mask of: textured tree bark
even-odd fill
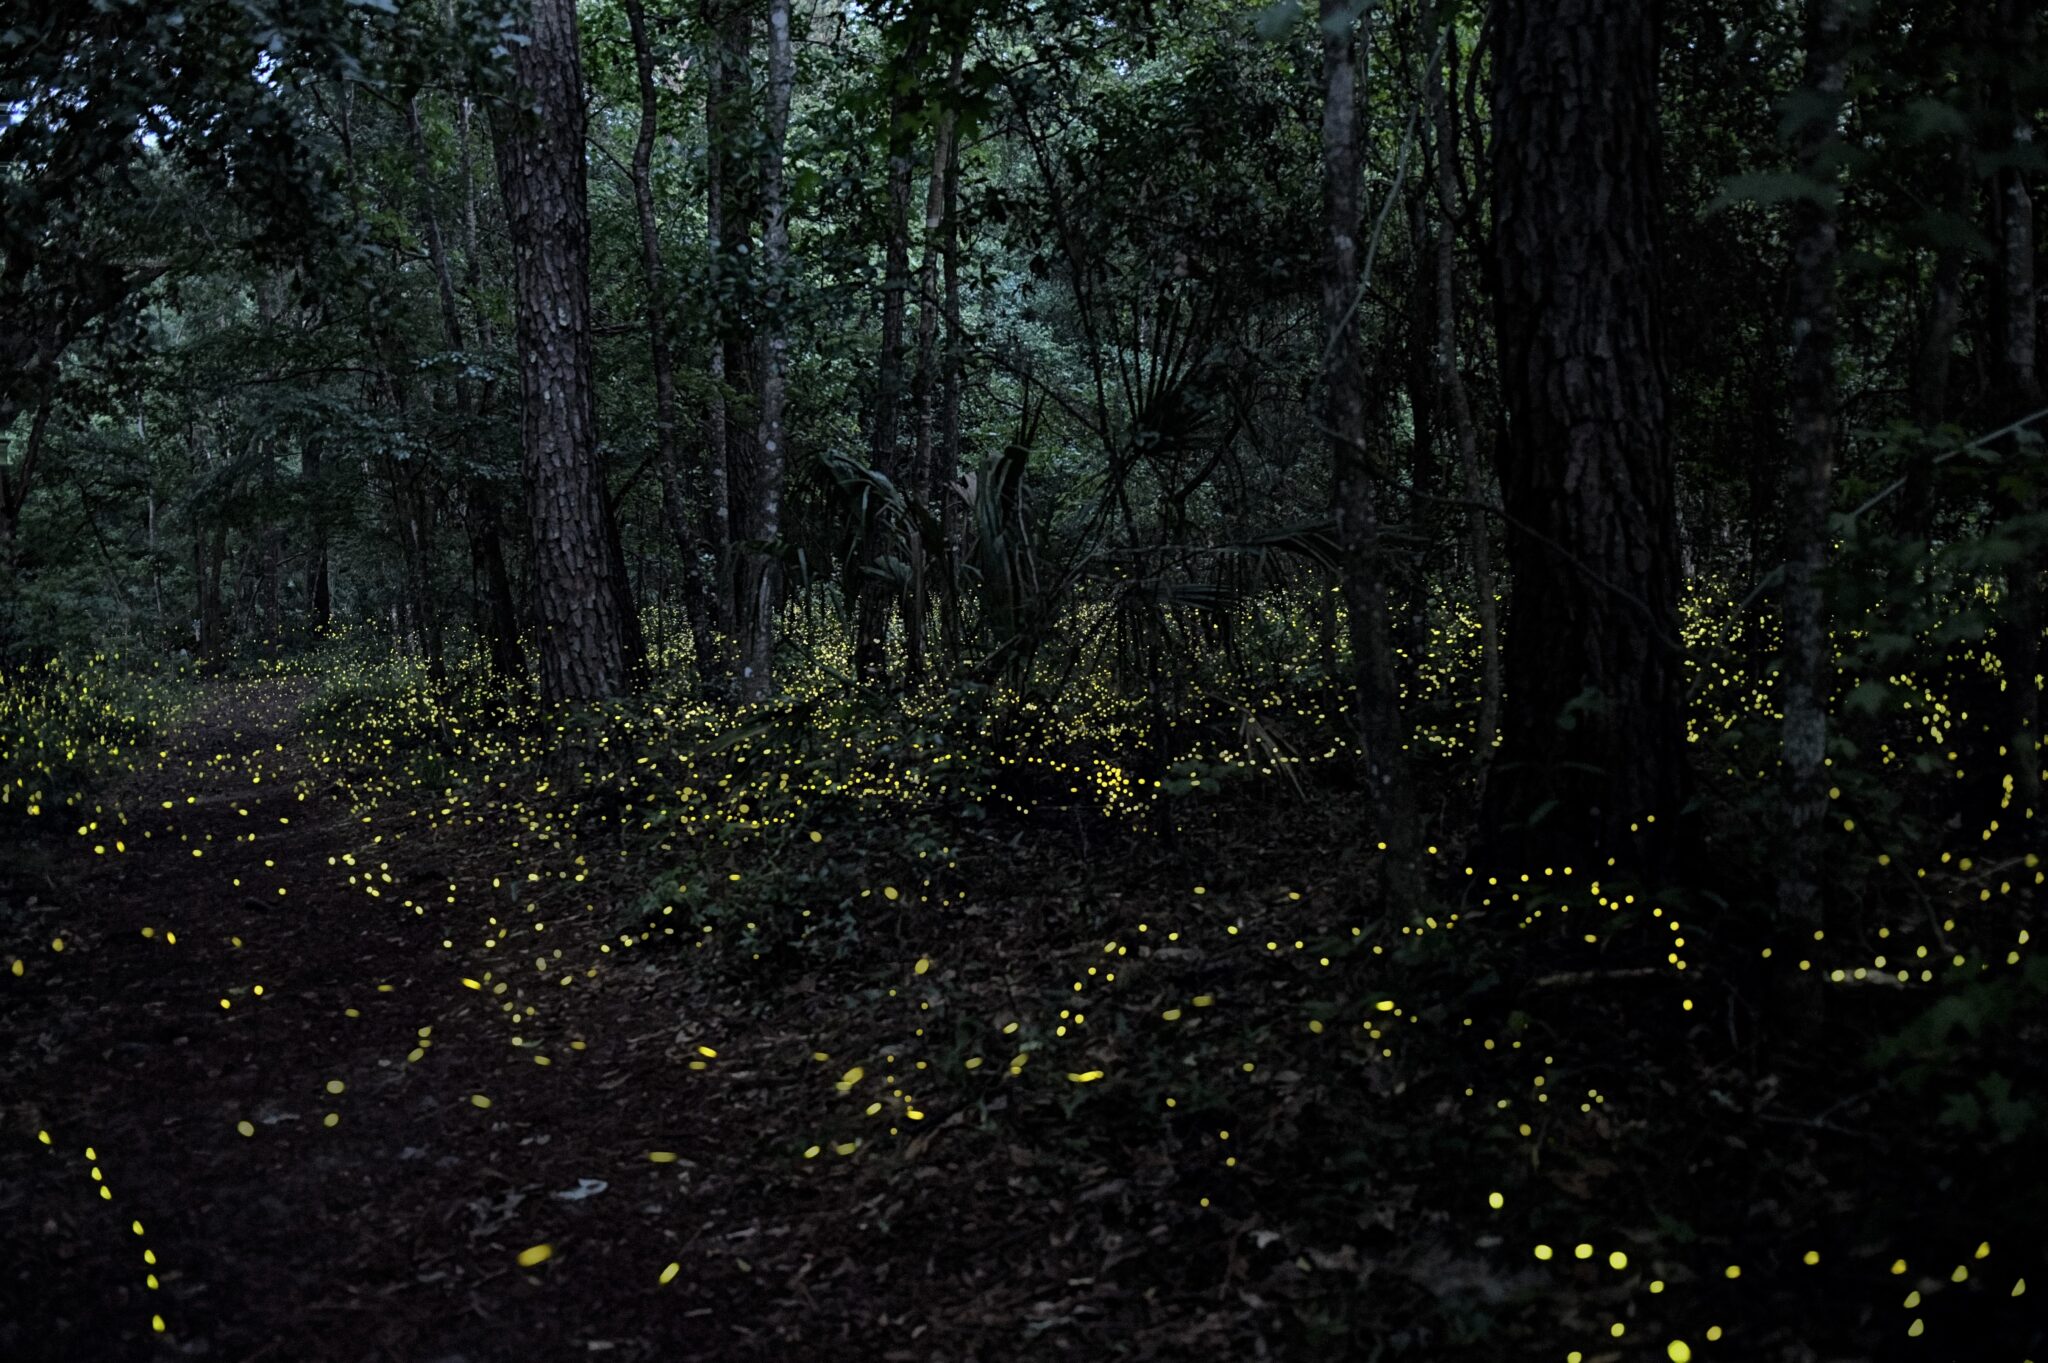
[[[1360,155],[1356,111],[1355,18],[1347,0],[1321,0],[1323,93],[1322,148],[1325,225],[1322,280],[1324,414],[1335,482],[1337,532],[1344,562],[1342,579],[1352,645],[1362,780],[1369,794],[1373,830],[1386,846],[1392,885],[1402,892],[1413,887],[1414,806],[1407,773],[1406,738],[1390,641],[1378,522],[1366,439],[1365,374],[1354,301],[1360,286]]]
[[[1652,8],[1633,0],[1501,0],[1495,10],[1491,148],[1498,350],[1507,432],[1495,449],[1515,584],[1505,636],[1503,740],[1486,799],[1494,853],[1504,859],[1661,861],[1675,845],[1673,822],[1687,793],[1676,601],[1679,567],[1661,339],[1653,173],[1657,155],[1657,29]]]
[[[673,363],[669,346],[659,238],[651,180],[652,153],[657,131],[657,105],[652,52],[642,0],[625,0],[634,53],[640,116],[631,169],[648,306],[648,339],[655,386],[658,470],[661,481],[663,518],[676,547],[682,573],[684,610],[691,637],[701,693],[711,691],[713,676],[723,671],[717,660],[712,621],[716,608],[713,591],[704,571],[704,552],[693,527],[678,440],[678,410]]]
[[[759,420],[753,469],[749,543],[740,574],[742,634],[740,642],[739,683],[743,699],[760,700],[771,692],[776,602],[779,591],[778,547],[786,460],[784,420],[788,367],[786,326],[789,262],[784,153],[794,73],[789,0],[768,0],[768,82],[761,172],[763,303],[765,320],[755,361],[760,383]]]
[[[628,686],[628,659],[605,488],[597,453],[591,355],[585,121],[575,0],[533,0],[527,38],[513,61],[518,95],[496,111],[496,159],[513,255],[522,409],[522,472],[532,544],[541,662],[541,692],[545,700],[591,700],[618,695]]]
[[[1459,476],[1465,507],[1466,552],[1471,567],[1481,638],[1481,706],[1478,724],[1479,760],[1490,765],[1499,731],[1503,689],[1498,597],[1489,527],[1481,504],[1489,498],[1478,454],[1477,429],[1458,356],[1456,274],[1458,190],[1455,131],[1440,64],[1431,61],[1425,88],[1436,136],[1435,197],[1442,220],[1434,246],[1435,323],[1434,352],[1439,380],[1452,416]]]
[[[1833,198],[1818,194],[1798,201],[1793,208],[1790,390],[1792,463],[1787,487],[1784,589],[1781,598],[1783,649],[1780,701],[1782,715],[1781,811],[1787,842],[1776,889],[1780,925],[1802,941],[1822,927],[1821,848],[1827,802],[1824,766],[1832,655],[1820,576],[1826,565],[1838,403],[1835,366],[1837,229]],[[1809,0],[1805,86],[1815,98],[1793,130],[1794,159],[1799,172],[1832,192],[1835,177],[1830,159],[1847,68],[1849,0]],[[1818,1007],[1818,994],[1801,989],[1800,1014]]]

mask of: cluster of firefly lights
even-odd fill
[[[595,914],[596,897],[572,903],[598,869],[576,846],[608,817],[620,827],[605,840],[626,861],[625,832],[653,839],[658,856],[688,864],[676,841],[700,841],[698,862],[714,861],[704,850],[799,831],[811,809],[849,803],[863,808],[922,807],[966,799],[1005,804],[1027,814],[1038,802],[1080,803],[1141,828],[1155,815],[1169,781],[1184,789],[1335,759],[1346,749],[1343,727],[1328,721],[1343,697],[1330,685],[1231,696],[1217,712],[1249,716],[1241,746],[1181,752],[1149,783],[1134,776],[1116,757],[1143,731],[1143,714],[1100,676],[1082,676],[1055,702],[1023,701],[1016,708],[1036,721],[1039,752],[989,744],[970,763],[942,736],[944,716],[914,701],[891,721],[857,720],[816,704],[802,738],[752,717],[683,701],[610,716],[607,727],[548,726],[535,711],[520,725],[485,724],[480,706],[506,707],[504,699],[422,686],[416,669],[394,660],[363,658],[323,677],[332,695],[356,690],[380,698],[376,704],[336,710],[325,725],[315,707],[289,755],[279,745],[244,753],[182,754],[181,778],[250,795],[266,781],[288,784],[295,803],[321,787],[339,784],[354,804],[366,841],[327,860],[348,887],[419,917],[458,904],[459,883],[450,881],[430,899],[408,897],[392,861],[406,828],[510,828],[510,852],[535,869],[492,876],[492,897],[518,906],[486,914],[478,951],[507,963],[460,977],[460,986],[495,999],[518,1047],[542,1067],[554,1063],[538,1039],[543,1015],[554,1010],[530,989],[540,979],[564,987],[598,978],[604,956],[677,933],[677,925],[650,919],[640,930],[597,942],[596,960],[572,961],[561,946],[539,947],[551,924],[541,913]],[[86,807],[84,789],[94,777],[126,770],[170,772],[173,748],[137,749],[134,722],[106,668],[89,667],[46,679],[46,686],[0,689],[0,802],[19,803],[31,817],[63,810],[96,855],[127,853],[132,839],[192,841],[172,823],[154,829],[120,808]],[[1193,914],[1179,927],[1147,922],[1102,947],[1103,960],[1077,969],[1067,1006],[1042,1026],[1008,1018],[997,1029],[1015,1048],[1006,1056],[951,1056],[961,1072],[1019,1080],[1034,1052],[1084,1033],[1083,997],[1108,995],[1133,941],[1169,942],[1210,934],[1244,943],[1242,920],[1224,921],[1211,912]],[[1632,893],[1606,891],[1598,875],[1554,866],[1513,879],[1474,882],[1480,908],[1504,900],[1527,928],[1551,913],[1596,915],[1584,941],[1601,943],[1597,913],[1643,908]],[[1769,690],[1723,662],[1702,663],[1691,720],[1693,742],[1710,741],[1746,716],[1769,712]],[[2037,854],[2007,855],[1989,874],[1968,855],[1944,850],[1935,864],[1912,869],[1919,881],[1937,876],[1982,904],[2043,881]],[[888,1054],[879,1066],[884,1094],[865,1103],[861,1116],[885,1121],[892,1136],[927,1118],[926,1107],[903,1084],[942,1081],[932,1061]],[[1834,983],[1862,982],[1873,972],[1929,983],[1935,965],[1965,966],[1963,954],[1893,944],[1890,928],[1878,929],[1887,949],[1869,963],[1826,967],[1802,952],[1799,970],[1823,969]],[[1955,765],[1954,735],[1971,717],[1951,710],[1925,680],[1903,672],[1885,679],[1919,715],[1922,744]],[[1476,636],[1476,622],[1453,616],[1413,672],[1424,693],[1452,689]],[[395,758],[418,749],[430,733],[458,752],[467,779],[444,773],[435,789]],[[1390,1057],[1393,1026],[1422,1020],[1389,998],[1368,1003],[1360,1028],[1384,1057]],[[879,886],[881,900],[944,909],[958,902],[926,875],[915,887]],[[1254,729],[1261,716],[1287,730],[1337,734],[1322,751],[1289,752]],[[901,989],[916,991],[920,1022],[938,1001],[930,956],[918,957]],[[1660,905],[1646,907],[1670,934],[1668,965],[1683,979],[1684,926]],[[830,698],[830,661],[791,685],[797,704]],[[859,1135],[804,1142],[799,1158],[854,1154],[864,1143]],[[1469,727],[1418,733],[1417,746],[1447,752],[1473,741]],[[828,1080],[835,1096],[860,1098],[869,1067],[855,1063]],[[1537,1243],[1534,1259],[1591,1261],[1597,1252],[1589,1241],[1564,1249]],[[1159,1015],[1168,1024],[1218,1003],[1214,994],[1198,994]],[[1451,912],[1401,928],[1416,936],[1457,928],[1462,914]],[[1054,1069],[1073,1085],[1096,1084],[1106,1072],[1084,1064]],[[553,1245],[541,1241],[516,1255],[521,1267],[536,1267],[553,1257]],[[433,1044],[432,1025],[421,1027],[406,1061],[419,1064]],[[237,816],[255,821],[233,840],[254,845],[260,836],[249,801],[236,803]],[[241,893],[287,895],[286,884],[247,884],[237,875],[232,887]],[[699,1043],[687,1064],[694,1072],[710,1070],[718,1050]],[[1674,1336],[1664,1350],[1674,1363],[1692,1359],[1695,1345]],[[2000,816],[2031,821],[2033,810],[2012,810],[2013,784],[2007,777]],[[571,777],[553,757],[566,748],[582,752],[581,769]],[[1328,968],[1331,958],[1303,937],[1291,949]],[[236,995],[262,998],[262,984],[229,989],[218,1004],[232,1010]],[[515,940],[534,950],[531,974],[511,961]],[[1613,1248],[1603,1258],[1616,1273],[1628,1270],[1628,1252]],[[1710,615],[1688,612],[1689,635],[1712,627]],[[90,1148],[86,1155],[102,1198],[112,1200]],[[2017,964],[2029,935],[2022,929],[2004,964]],[[1607,1104],[1607,1095],[1589,1089],[1581,1111]],[[143,935],[175,947],[177,934],[150,928]],[[716,929],[701,923],[693,945],[703,950]],[[1532,1083],[1534,1101],[1550,1102],[1541,1073]],[[1278,936],[1259,944],[1267,954],[1288,952]],[[572,952],[590,937],[556,932]],[[1315,1016],[1306,1029],[1321,1036],[1333,1020]],[[657,1276],[666,1285],[682,1270],[672,1261]],[[1715,1344],[1725,1332],[1709,1324],[1699,1339]],[[1955,1284],[1970,1279],[1966,1262],[1946,1276]],[[1977,838],[1988,843],[2000,829],[1996,816]],[[1610,1339],[1621,1339],[1628,1327],[1618,1319],[1608,1326]],[[1925,1320],[1914,1314],[1905,1333],[1920,1337]],[[1887,766],[1904,756],[1888,744],[1880,752]],[[210,836],[183,849],[203,859]],[[1506,1194],[1488,1194],[1489,1210],[1502,1211]],[[1908,1312],[1921,1305],[1918,1286],[1903,1301]],[[323,1086],[335,1098],[347,1087],[338,1077]],[[829,1052],[817,1049],[810,1058],[831,1071]],[[1843,834],[1857,834],[1851,814],[1838,819]],[[1892,849],[1873,854],[1880,867],[1893,865]],[[1989,651],[1973,656],[1988,670],[1998,665]],[[17,954],[8,969],[21,977],[27,958]],[[1004,780],[1007,767],[1020,768],[1028,780]],[[1667,1283],[1652,1278],[1647,1291],[1662,1297]],[[487,1110],[493,1100],[479,1092],[469,1103]],[[235,1129],[252,1139],[256,1128],[244,1118]],[[1719,1276],[1737,1280],[1742,1268],[1731,1263]],[[273,860],[263,860],[265,874],[282,881]],[[654,1151],[653,1163],[674,1162],[674,1153]],[[55,794],[66,775],[76,783],[70,793]],[[341,1118],[330,1110],[321,1122],[332,1129]],[[1801,1263],[1818,1265],[1818,1251],[1807,1250]],[[659,918],[674,918],[677,904],[666,903]],[[1258,1063],[1247,1058],[1237,1068],[1252,1075]],[[180,802],[165,799],[160,810],[175,814]],[[2011,1296],[2024,1295],[2025,1279],[2014,1280]],[[575,1036],[567,1048],[582,1052],[588,1043]],[[1987,1259],[1992,1247],[1980,1244],[1973,1259]],[[1889,1271],[1903,1277],[1908,1267],[1902,1258]],[[152,1314],[152,1329],[165,1330],[162,1314]],[[60,728],[63,752],[50,750]],[[457,950],[452,933],[439,945]],[[832,646],[821,638],[811,656]]]

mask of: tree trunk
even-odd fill
[[[1992,111],[2004,123],[2003,146],[2008,161],[1992,180],[1998,273],[1992,310],[1994,366],[1999,403],[2009,421],[2039,410],[2043,397],[2037,366],[2036,230],[2027,166],[2021,157],[2032,151],[2036,136],[2029,106],[2006,75],[1995,83]],[[2006,678],[2002,736],[2015,784],[2003,821],[2024,821],[2041,807],[2041,696],[2044,552],[2036,541],[2007,568],[2006,600],[1997,649]],[[1997,29],[2020,52],[2032,52],[2037,19],[2028,0],[1999,0]],[[2040,510],[2037,492],[2001,493],[1999,510],[2009,517],[2030,517]],[[2039,462],[2015,434],[2000,441],[2001,451],[2013,467],[2023,470]]]
[[[283,574],[284,540],[282,529],[274,525],[266,525],[262,532],[260,571],[260,596],[265,632],[265,652],[272,657],[278,656],[282,649],[282,616],[280,590]]]
[[[955,486],[958,479],[961,451],[961,391],[964,356],[959,285],[960,243],[958,212],[960,161],[956,122],[954,136],[949,139],[942,210],[942,274],[944,329],[938,447],[930,497],[939,510],[942,538],[947,557],[942,602],[942,628],[947,647],[957,650],[959,639],[958,602],[959,565],[963,529]],[[950,85],[957,93],[961,63],[956,56]]]
[[[657,131],[657,105],[652,53],[642,0],[626,0],[626,12],[634,48],[640,119],[631,167],[648,311],[648,335],[656,398],[657,464],[661,481],[663,519],[676,547],[682,571],[684,613],[689,626],[701,692],[709,692],[716,667],[712,620],[716,606],[705,574],[703,552],[692,525],[687,490],[683,480],[677,430],[677,402],[673,362],[669,347],[659,237],[651,180],[651,158]]]
[[[222,595],[228,535],[227,527],[222,523],[213,528],[210,540],[203,530],[195,533],[195,547],[199,624],[198,649],[201,660],[208,665],[218,665],[226,648],[226,616]]]
[[[1386,847],[1390,884],[1403,893],[1414,887],[1414,809],[1407,775],[1406,738],[1390,641],[1377,515],[1367,446],[1366,385],[1355,300],[1360,288],[1360,154],[1357,124],[1354,13],[1347,0],[1321,0],[1323,93],[1322,144],[1325,237],[1322,270],[1322,313],[1325,330],[1323,374],[1325,417],[1336,491],[1337,532],[1343,558],[1342,584],[1348,610],[1358,708],[1361,772],[1374,832]]]
[[[913,395],[917,423],[915,469],[908,487],[919,498],[935,503],[934,486],[938,472],[936,443],[944,363],[936,346],[947,309],[940,280],[941,263],[948,251],[947,240],[953,195],[949,181],[953,166],[957,116],[955,105],[965,55],[956,49],[950,60],[945,103],[934,126],[924,217],[921,259],[918,280],[918,343]]]
[[[469,534],[473,568],[483,580],[482,633],[488,642],[492,674],[523,686],[527,676],[517,600],[505,556],[497,490],[480,471],[469,479],[465,489],[465,523]],[[465,96],[456,106],[456,126],[459,143],[459,177],[463,200],[464,290],[468,297],[478,345],[486,353],[496,346],[491,314],[483,304],[477,197],[471,147],[471,103]],[[480,424],[489,419],[496,385],[488,378],[471,388],[475,420]]]
[[[1465,506],[1466,551],[1473,579],[1474,605],[1481,633],[1481,705],[1478,723],[1479,760],[1483,767],[1491,763],[1499,730],[1502,697],[1502,672],[1498,598],[1489,527],[1482,505],[1489,497],[1479,459],[1477,428],[1459,360],[1457,325],[1456,264],[1458,187],[1454,127],[1440,63],[1431,61],[1425,91],[1436,134],[1435,195],[1442,222],[1435,241],[1435,358],[1439,380],[1452,416],[1460,484]]]
[[[407,617],[419,648],[428,661],[430,679],[438,683],[446,678],[439,596],[435,586],[433,527],[435,507],[420,461],[388,456],[383,461],[391,497],[392,528],[400,543]],[[412,401],[406,377],[399,368],[387,367],[384,372],[388,398],[401,426],[408,424]],[[394,358],[402,353],[400,340],[388,328],[371,328],[379,352]]]
[[[761,268],[765,276],[762,310],[766,321],[756,360],[760,383],[760,410],[751,491],[753,499],[749,541],[740,577],[742,630],[738,679],[744,699],[760,700],[771,692],[776,600],[779,588],[778,546],[781,532],[781,504],[786,462],[784,415],[788,369],[786,325],[790,271],[784,170],[784,150],[794,78],[790,0],[768,0],[768,83],[761,183],[763,226]]]
[[[708,498],[704,538],[714,560],[715,618],[719,630],[732,631],[736,621],[733,509],[731,490],[732,449],[725,389],[728,382],[726,319],[720,300],[724,245],[728,232],[728,208],[724,168],[732,149],[725,124],[736,101],[738,72],[745,64],[749,22],[742,6],[730,0],[728,12],[721,17],[707,0],[703,19],[714,35],[712,65],[706,84],[706,206],[709,285],[715,311],[706,365],[711,389],[702,418]]]
[[[496,594],[505,577],[496,514],[481,479],[472,479],[467,491],[465,521],[473,564],[483,568],[491,589],[482,623],[489,664],[494,674],[505,680],[523,680],[525,668],[514,614]],[[430,187],[432,178],[416,100],[408,100],[406,111],[420,197],[420,210],[430,261],[436,280],[444,339],[450,350],[460,352],[466,347],[452,271]],[[453,384],[463,462],[474,469],[478,462],[475,433],[479,421],[478,406],[470,381],[458,376]],[[465,210],[465,232],[473,234],[473,205]],[[474,252],[473,235],[467,245]]]
[[[949,95],[957,86],[964,57],[957,49],[951,59],[948,82],[949,97],[934,130],[923,227],[922,258],[919,269],[917,363],[912,384],[912,403],[916,422],[913,467],[903,486],[906,498],[932,503],[935,474],[935,442],[940,381],[937,345],[943,302],[940,295],[939,268],[948,201],[947,180],[958,116]],[[904,604],[907,675],[914,681],[923,676],[929,600],[923,538],[914,525],[905,527],[906,548],[911,556],[911,590]]]
[[[512,248],[522,406],[522,472],[533,551],[541,654],[541,692],[544,700],[591,700],[619,695],[628,685],[626,624],[620,607],[625,585],[616,580],[607,494],[597,452],[591,351],[584,107],[575,0],[533,0],[527,42],[517,47],[514,68],[520,97],[497,112],[496,159]]]
[[[912,118],[915,94],[905,81],[889,100],[885,261],[880,348],[870,458],[871,467],[893,483],[899,479],[899,437],[905,361],[904,327],[909,280],[909,208],[915,130]],[[886,627],[896,592],[878,575],[890,530],[874,507],[864,519],[860,561],[855,656],[856,674],[865,682],[886,682]],[[913,68],[922,56],[922,38],[913,37],[901,61]]]
[[[1835,375],[1837,230],[1833,201],[1819,194],[1799,200],[1793,208],[1790,390],[1792,459],[1785,512],[1785,576],[1781,602],[1783,645],[1780,703],[1782,712],[1781,816],[1788,842],[1776,887],[1780,926],[1797,940],[1807,942],[1822,927],[1821,850],[1827,803],[1824,765],[1832,656],[1820,575],[1825,570],[1838,406]],[[1795,163],[1801,174],[1833,189],[1832,151],[1847,65],[1849,0],[1810,0],[1805,82],[1813,101],[1792,131]],[[1818,995],[1803,990],[1799,1012],[1818,1006]]]
[[[305,440],[301,448],[301,483],[309,489],[311,509],[309,532],[310,544],[306,602],[310,634],[316,639],[324,636],[330,628],[332,611],[329,569],[329,536],[319,497],[321,478],[322,448],[318,438]]]
[[[46,387],[37,403],[20,461],[11,473],[5,464],[0,464],[0,565],[10,570],[18,566],[20,515],[34,480],[52,406],[51,395]]]
[[[1673,823],[1687,793],[1676,600],[1679,570],[1653,221],[1656,210],[1658,32],[1652,8],[1631,0],[1498,0],[1491,95],[1498,350],[1507,432],[1496,448],[1515,586],[1505,635],[1503,741],[1486,800],[1494,853],[1517,862],[1662,861],[1675,844]]]
[[[1964,131],[1949,139],[1940,179],[1940,212],[1947,218],[1930,280],[1928,305],[1910,375],[1912,419],[1924,437],[1907,464],[1905,493],[1895,501],[1894,523],[1900,533],[1923,542],[1931,541],[1934,531],[1934,460],[1939,456],[1934,432],[1947,419],[1953,350],[1963,317],[1965,270],[1969,253],[1961,236],[1968,230],[1977,176],[1975,172],[1976,149],[1969,131],[1981,126],[1983,107],[1980,83],[1969,80],[1962,93]],[[1983,49],[1987,5],[1963,5],[1959,17],[1960,40],[1965,52]]]

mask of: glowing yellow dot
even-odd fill
[[[532,1267],[551,1259],[553,1251],[550,1243],[540,1243],[521,1251],[517,1257],[517,1264],[522,1267]]]

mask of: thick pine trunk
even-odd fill
[[[1498,855],[1517,860],[1657,861],[1670,849],[1687,788],[1676,602],[1679,566],[1653,224],[1656,206],[1658,42],[1654,11],[1636,0],[1500,0],[1496,7],[1492,133],[1498,348],[1507,432],[1495,450],[1515,586],[1505,633],[1503,742],[1487,792],[1489,822]]]
[[[1324,415],[1335,483],[1337,531],[1343,558],[1343,583],[1352,646],[1362,780],[1369,794],[1372,828],[1386,848],[1394,886],[1405,888],[1413,883],[1414,806],[1407,776],[1406,741],[1389,631],[1377,512],[1367,446],[1366,381],[1355,302],[1360,288],[1360,156],[1356,109],[1355,20],[1347,0],[1321,0],[1323,93],[1322,144],[1325,227],[1322,281]]]
[[[619,695],[627,686],[629,661],[605,487],[597,452],[591,352],[584,109],[575,0],[533,0],[527,38],[514,59],[517,96],[498,112],[496,158],[513,254],[522,408],[522,471],[533,554],[544,700],[589,700]]]

